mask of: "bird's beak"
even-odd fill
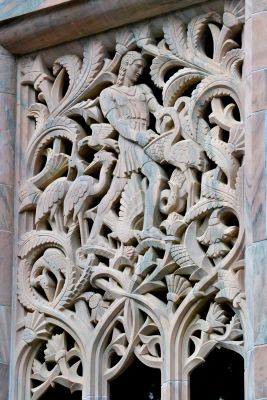
[[[93,160],[84,171],[84,174],[90,174],[96,172],[97,170],[101,165],[101,161],[99,160],[97,160],[93,159]]]

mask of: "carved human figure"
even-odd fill
[[[148,180],[148,187],[145,197],[145,205],[143,230],[141,234],[141,239],[150,238],[160,239],[162,235],[160,231],[156,226],[160,223],[159,206],[159,197],[161,190],[166,186],[167,178],[163,169],[144,152],[144,147],[157,136],[153,130],[149,129],[149,113],[161,115],[163,111],[163,107],[159,104],[148,86],[144,84],[135,84],[142,73],[144,68],[144,60],[141,54],[135,51],[128,51],[122,59],[120,68],[116,84],[103,90],[100,95],[100,105],[104,115],[112,126],[119,134],[118,145],[119,143],[119,154],[117,164],[113,173],[114,176],[109,190],[98,206],[97,214],[89,238],[89,242],[96,241],[103,225],[104,217],[113,206],[119,197],[125,185],[131,174],[141,172]]]

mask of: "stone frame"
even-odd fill
[[[264,77],[267,61],[264,52],[264,43],[265,35],[259,33],[264,30],[267,12],[267,6],[263,2],[250,0],[246,2],[244,88],[245,110],[246,152],[245,193],[246,257],[246,278],[248,283],[246,288],[248,308],[246,374],[247,399],[262,399],[267,397],[267,390],[265,379],[267,373],[265,363],[267,349],[265,335],[266,324],[265,319],[267,302],[264,296],[260,299],[255,299],[258,292],[264,290],[264,280],[265,274],[264,265],[266,261],[266,223],[265,150],[266,142],[265,135],[266,101],[263,93],[258,94],[256,89]],[[1,156],[1,183],[3,194],[3,207],[1,208],[2,220],[1,232],[5,258],[2,269],[8,275],[6,279],[10,284],[5,286],[5,291],[1,291],[1,324],[8,333],[11,300],[10,295],[12,262],[12,248],[16,249],[16,238],[13,245],[12,232],[14,231],[12,214],[9,204],[13,204],[14,176],[14,156],[10,144],[14,140],[15,132],[14,123],[10,122],[10,114],[15,115],[15,58],[17,54],[30,52],[36,49],[45,36],[49,37],[48,42],[42,42],[44,47],[55,44],[48,28],[39,35],[38,28],[30,35],[36,35],[37,40],[30,43],[26,28],[27,23],[14,20],[0,28],[1,38],[1,74],[4,78],[0,87],[1,110],[5,110],[5,105],[9,104],[8,111],[2,116],[3,132],[6,136],[1,136],[3,148],[10,148],[8,161]],[[148,11],[150,16],[180,8],[197,2],[179,2],[179,4],[163,4],[163,10],[155,0]],[[1,348],[1,374],[7,382],[8,358],[9,349],[8,340],[8,335],[6,332],[6,341]],[[21,35],[22,43],[18,49],[14,40],[14,32],[17,28]],[[37,14],[27,17],[30,24],[35,17],[39,22],[50,18]],[[117,25],[123,25],[134,20],[122,19],[114,21]],[[98,11],[105,17],[106,13],[100,3]],[[77,38],[72,31],[66,41]],[[82,36],[99,32],[87,31],[82,32]],[[70,5],[65,5],[62,12],[69,12]],[[60,26],[60,16],[54,23]],[[55,15],[58,11],[53,9],[49,12]],[[6,268],[6,260],[10,260],[9,268]],[[146,18],[147,14],[143,14],[138,19]],[[76,27],[81,22],[78,15]],[[6,397],[4,385],[1,389]],[[255,145],[257,153],[253,150]],[[139,7],[144,2],[140,1]],[[13,249],[14,259],[16,255]],[[18,150],[16,146],[16,155]],[[17,233],[15,229],[15,238]]]

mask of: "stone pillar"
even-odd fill
[[[14,167],[14,148],[15,126],[16,104],[16,77],[15,60],[13,56],[8,52],[4,48],[0,47],[0,74],[1,78],[0,83],[0,400],[7,400],[8,396],[8,374],[9,364],[10,334],[11,330],[10,325],[12,282],[12,272],[13,220],[13,209]]]
[[[248,316],[248,321],[246,343],[246,400],[267,399],[267,292],[266,288],[267,284],[267,198],[266,194],[267,164],[267,49],[266,41],[267,35],[267,0],[246,0],[245,51],[245,64],[244,68],[245,84],[245,123],[246,145],[245,197],[245,217],[247,242],[246,251],[246,285]]]

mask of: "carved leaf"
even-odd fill
[[[164,75],[168,72],[168,70],[176,66],[177,66],[178,69],[179,64],[177,61],[176,57],[174,57],[171,53],[167,53],[165,54],[161,54],[157,57],[154,58],[151,64],[150,71],[151,78],[155,85],[159,88],[163,88],[165,83],[164,79]]]
[[[58,75],[61,68],[64,68],[68,74],[69,82],[67,91],[64,97],[66,97],[72,92],[75,83],[79,77],[80,72],[82,64],[82,63],[79,57],[75,55],[66,55],[68,56],[63,56],[55,60],[53,66],[53,73],[54,75]],[[52,91],[55,90],[53,86]]]
[[[183,68],[174,74],[166,83],[163,90],[163,100],[164,106],[169,107],[174,106],[176,100],[180,97],[192,86],[194,87],[195,84],[200,82],[200,81],[207,76],[204,72],[193,69],[187,68]]]
[[[35,119],[36,121],[36,126],[35,133],[37,133],[41,130],[44,125],[47,118],[49,114],[47,106],[43,104],[39,103],[33,103],[29,108],[27,114],[28,117],[31,117]]]
[[[46,247],[50,246],[55,247],[64,248],[64,238],[55,232],[45,231],[40,230],[40,231],[33,230],[28,232],[21,237],[19,244],[19,250],[18,255],[23,259],[27,257],[34,250],[38,248]]]
[[[221,18],[219,14],[215,13],[211,13],[193,18],[188,25],[188,31],[187,36],[188,42],[188,46],[191,50],[194,53],[197,49],[197,51],[201,50],[203,51],[204,44],[202,38],[203,40],[203,34],[205,30],[207,27],[207,22],[212,21],[219,23],[221,22]]]
[[[140,222],[142,219],[144,207],[144,203],[142,185],[142,179],[137,175],[132,175],[132,176],[127,185],[126,185],[121,197],[121,202],[119,214],[119,223],[121,228],[125,230],[125,236],[128,237],[127,230],[139,229]]]
[[[81,81],[83,81],[83,88],[89,87],[89,85],[97,75],[100,71],[103,64],[104,54],[104,48],[101,42],[97,41],[88,41],[84,48],[84,52],[83,65],[81,71]]]
[[[186,58],[187,49],[186,38],[186,29],[185,25],[179,18],[174,16],[170,16],[167,21],[163,26],[164,36],[169,47],[172,53],[178,57],[182,59]]]

